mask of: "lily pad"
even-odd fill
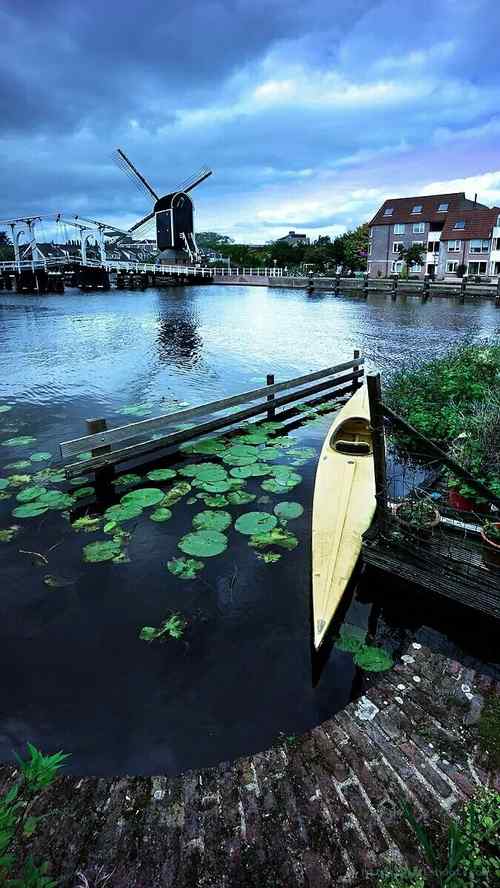
[[[266,443],[268,439],[268,436],[265,431],[260,432],[250,432],[238,438],[238,443],[250,445],[256,445]]]
[[[286,520],[290,520],[298,518],[303,514],[304,510],[300,503],[294,502],[282,501],[276,505],[273,511],[278,518]]]
[[[223,494],[233,489],[230,479],[211,482],[204,482],[197,479],[193,482],[195,486],[200,488],[203,492],[211,494]]]
[[[229,474],[233,477],[243,479],[254,477],[259,477],[267,475],[271,473],[271,467],[264,463],[255,462],[245,466],[239,466],[231,469]]]
[[[224,451],[227,445],[223,439],[213,438],[209,438],[189,445],[182,449],[186,452],[196,454],[213,455],[221,453]]]
[[[0,530],[0,543],[8,543],[12,541],[18,534],[20,530],[20,525],[13,525],[8,528]]]
[[[131,416],[147,416],[151,414],[153,407],[147,403],[143,403],[145,404],[128,405],[118,409],[116,412],[122,415]]]
[[[227,549],[227,538],[224,534],[217,531],[209,530],[199,530],[199,531],[188,533],[179,541],[178,546],[185,554],[201,557],[210,557],[218,555]]]
[[[27,446],[27,445],[35,442],[36,438],[32,436],[19,436],[17,437],[13,437],[1,442],[2,446],[16,447],[19,446]]]
[[[266,421],[259,424],[258,429],[264,431],[271,432],[282,429],[283,425],[281,421]]]
[[[24,475],[15,474],[8,476],[8,480],[11,487],[23,487],[31,481],[31,475]]]
[[[198,464],[194,463],[183,466],[178,469],[178,474],[179,474],[185,477],[194,478],[197,474],[199,470],[199,466],[204,464]]]
[[[116,522],[122,522],[137,518],[142,514],[143,510],[142,506],[138,503],[130,502],[125,503],[123,501],[119,504],[117,504],[110,507],[105,511],[104,515],[107,521]]]
[[[140,632],[139,638],[148,642],[167,636],[179,640],[182,636],[186,627],[186,621],[178,614],[172,614],[168,619],[164,621],[158,629],[154,627],[143,627]]]
[[[237,491],[232,491],[227,494],[227,503],[234,505],[242,505],[250,503],[256,499],[256,495],[242,490],[235,490]]]
[[[16,495],[16,500],[19,502],[24,503],[32,501],[38,499],[42,495],[46,493],[46,488],[38,486],[31,486],[33,487],[28,487],[21,491]]]
[[[163,507],[159,507],[150,514],[150,519],[156,522],[160,523],[164,522],[168,520],[172,517],[172,513],[170,509]]]
[[[220,465],[213,463],[202,463],[192,465],[190,473],[198,482],[213,483],[227,479],[227,471]],[[183,472],[183,474],[187,474],[187,472]]]
[[[154,481],[164,481],[169,480],[176,477],[176,471],[168,468],[159,469],[148,472],[146,476],[149,480]]]
[[[362,670],[373,672],[379,672],[388,670],[392,668],[394,664],[391,654],[384,649],[370,646],[364,646],[354,654],[354,661]]]
[[[302,448],[293,448],[288,450],[288,455],[301,460],[308,460],[312,459],[317,455],[316,450],[312,447],[306,447]]]
[[[257,534],[262,534],[267,533],[273,529],[277,523],[277,519],[275,516],[265,512],[249,512],[240,516],[236,521],[234,526],[237,531],[243,534],[253,536]]]
[[[201,492],[196,495],[197,496],[192,498],[195,502],[197,498],[203,501],[205,505],[211,508],[220,508],[227,505],[229,503],[229,499],[230,493],[226,495],[218,494],[212,494]]]
[[[99,529],[101,522],[101,517],[90,516],[86,515],[76,519],[72,523],[71,525],[74,530],[78,532],[79,530],[89,533],[95,532]]]
[[[274,563],[280,560],[282,556],[280,553],[268,552],[262,553],[257,553],[257,558],[258,558],[266,563]]]
[[[73,495],[76,499],[83,498],[90,496],[93,496],[95,492],[93,487],[89,486],[85,487],[79,488],[73,492],[72,496]]]
[[[51,510],[58,510],[69,509],[75,505],[75,501],[74,496],[55,490],[53,491],[49,491],[43,494],[39,497],[38,502],[47,506]]]
[[[264,549],[274,545],[288,550],[292,550],[297,547],[299,541],[296,536],[283,528],[278,526],[266,533],[257,534],[252,536],[249,541],[249,545],[258,549]]]
[[[258,461],[262,460],[267,462],[271,462],[276,460],[283,456],[283,449],[277,446],[275,447],[270,445],[261,448],[258,452]]]
[[[0,478],[0,490],[4,490],[9,487],[9,480],[5,478]]]
[[[158,504],[163,500],[165,495],[163,491],[158,488],[143,488],[134,490],[124,495],[121,499],[121,503],[136,505],[145,508]]]
[[[29,467],[31,466],[30,460],[26,459],[22,459],[5,465],[4,469],[8,471],[11,470],[17,470]]]
[[[54,575],[45,575],[43,579],[44,584],[51,588],[60,588],[73,585],[77,580]]]
[[[41,462],[51,460],[53,455],[49,452],[37,452],[30,455],[30,462]]]
[[[71,479],[69,483],[73,486],[78,486],[87,484],[90,480],[90,476],[78,476],[72,479]]]
[[[196,578],[197,574],[204,568],[204,562],[189,558],[181,557],[171,559],[167,564],[168,570],[174,575],[181,579],[187,580]]]
[[[188,493],[191,491],[191,486],[188,482],[180,481],[173,485],[171,489],[163,496],[161,503],[162,506],[169,507],[177,502]]]
[[[282,494],[287,493],[290,488],[285,485],[279,483],[273,478],[271,479],[266,479],[261,485],[262,489],[277,494]]]
[[[37,517],[47,512],[49,507],[45,504],[41,504],[38,500],[15,508],[12,513],[16,518],[26,518]]]
[[[40,470],[33,475],[33,480],[36,480],[37,482],[54,484],[62,483],[66,481],[65,471],[61,469],[57,470],[46,467],[46,468]]]
[[[210,510],[197,513],[193,518],[193,527],[197,530],[213,530],[222,532],[228,528],[232,522],[232,516],[228,512],[220,510]]]
[[[350,624],[344,624],[340,630],[340,636],[335,645],[336,648],[344,652],[356,653],[365,647],[366,630]]]
[[[13,409],[12,405],[2,404],[4,405],[0,405],[0,413],[5,413],[10,411]]]
[[[135,487],[143,482],[142,476],[132,473],[127,473],[118,477],[117,477],[113,483],[114,489],[117,491],[130,488]]]
[[[85,562],[94,563],[109,561],[117,557],[121,552],[121,548],[120,544],[111,540],[107,540],[105,541],[94,542],[85,546],[83,550],[84,560]]]

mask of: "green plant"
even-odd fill
[[[59,770],[69,755],[59,752],[51,756],[44,756],[33,744],[28,743],[29,758],[23,759],[16,754],[22,780],[6,792],[0,799],[0,884],[13,888],[55,888],[56,882],[46,875],[48,864],[36,865],[30,855],[25,862],[21,878],[9,878],[9,874],[17,861],[13,850],[15,843],[33,835],[41,818],[34,816],[31,812],[34,799],[52,783]]]
[[[184,632],[186,625],[186,621],[178,614],[174,613],[162,623],[158,629],[151,627],[143,627],[140,632],[139,638],[148,642],[167,636],[176,639],[180,639]]]
[[[489,694],[485,699],[478,726],[479,736],[479,743],[482,750],[486,755],[493,769],[500,769],[500,700],[496,694]]]
[[[400,867],[395,867],[383,871],[378,877],[376,884],[377,888],[425,888],[425,880],[421,870],[412,868]]]
[[[500,522],[486,521],[483,526],[483,532],[487,539],[493,542],[498,545],[500,545]]]
[[[397,515],[398,519],[413,528],[418,529],[427,527],[435,521],[436,517],[436,509],[431,501],[424,499],[412,500],[408,499],[400,504],[397,510]]]

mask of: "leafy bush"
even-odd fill
[[[377,879],[377,888],[425,888],[425,881],[421,870],[416,869],[398,868],[391,868],[393,869],[384,870]]]

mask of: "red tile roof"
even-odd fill
[[[445,225],[441,235],[441,240],[459,239],[459,240],[482,239],[489,239],[492,233],[492,229],[500,213],[500,209],[496,207],[490,209],[486,208],[481,205],[476,205],[475,207],[459,208],[448,213],[446,219]],[[465,220],[465,226],[462,230],[454,228],[455,222]]]
[[[400,223],[409,223],[417,221],[432,222],[445,222],[452,213],[461,209],[472,209],[475,213],[479,208],[489,211],[485,206],[466,199],[464,192],[390,199],[386,200],[369,223],[370,226]],[[448,212],[438,212],[438,206],[443,203],[448,203]],[[417,205],[422,205],[422,212],[413,215],[412,208]],[[393,207],[393,213],[389,216],[384,215],[385,209]]]

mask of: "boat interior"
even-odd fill
[[[330,440],[330,447],[337,452],[344,454],[359,456],[365,456],[371,454],[373,450],[372,445],[372,438],[370,425],[367,419],[354,417],[350,417],[335,430]]]

